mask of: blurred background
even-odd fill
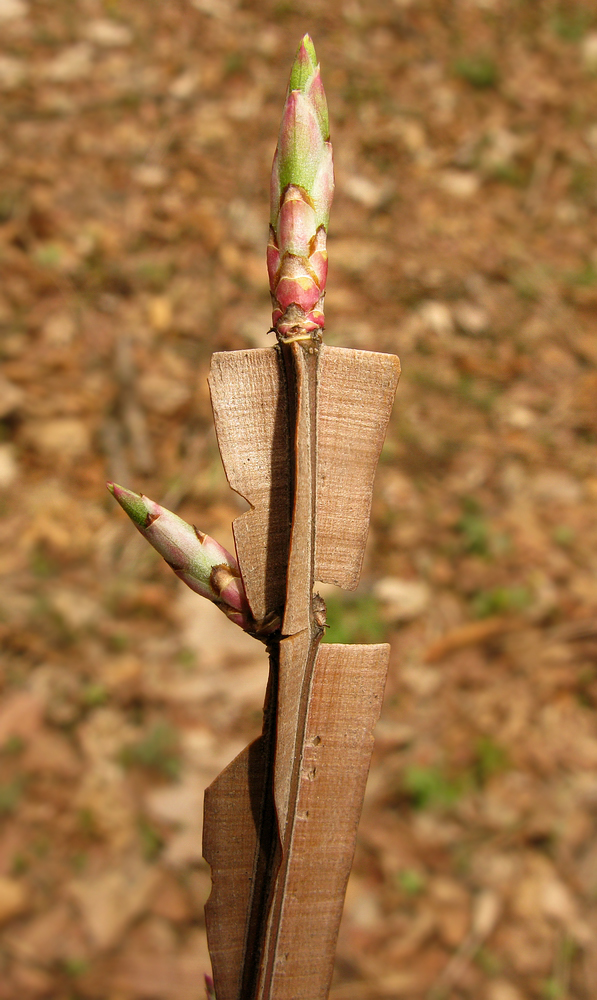
[[[328,343],[399,353],[404,372],[376,483],[373,518],[361,588],[354,596],[327,592],[333,641],[391,641],[392,663],[340,937],[332,1000],[588,1000],[597,994],[597,335],[597,11],[591,0],[145,0],[0,0],[0,326],[0,1000],[199,1000],[209,966],[202,915],[210,878],[199,849],[203,789],[259,729],[267,666],[262,648],[181,584],[139,536],[104,488],[108,478],[146,493],[230,546],[232,519],[245,507],[226,485],[215,442],[206,379],[211,352],[266,345],[270,315],[265,265],[269,173],[292,57],[305,30],[314,36],[329,102],[338,181],[329,242]]]

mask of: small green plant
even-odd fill
[[[149,862],[154,861],[160,854],[164,846],[164,840],[161,834],[155,828],[145,817],[141,817],[138,824],[138,828],[141,844],[142,851],[145,859]]]
[[[567,991],[564,985],[555,978],[551,977],[543,983],[541,990],[541,995],[544,1000],[564,1000]]]
[[[345,599],[333,597],[326,598],[328,630],[326,630],[325,641],[333,643],[347,643],[360,642],[364,643],[385,641],[387,631],[387,626],[380,617],[378,603],[370,595]]]
[[[89,708],[98,707],[105,704],[108,699],[108,693],[104,685],[98,682],[88,684],[82,692],[82,700],[84,705]]]
[[[505,183],[517,188],[521,188],[526,187],[529,181],[529,172],[516,163],[501,163],[492,167],[489,173],[490,178],[497,182]]]
[[[425,887],[426,882],[424,877],[417,869],[407,868],[397,873],[396,877],[396,881],[400,889],[406,894],[410,896],[415,896],[420,894]]]
[[[89,964],[87,960],[79,957],[72,956],[63,959],[62,965],[66,975],[72,978],[76,978],[84,974],[89,969]]]
[[[80,831],[84,836],[94,840],[99,837],[98,827],[93,813],[91,809],[86,807],[78,810],[77,816],[77,820]]]
[[[531,596],[527,587],[516,585],[515,586],[497,587],[478,592],[472,600],[472,610],[477,618],[483,618],[501,614],[523,611],[530,604]]]
[[[47,579],[57,574],[58,568],[56,563],[47,552],[43,546],[36,546],[32,551],[30,555],[30,568],[33,575],[41,579]]]
[[[15,192],[11,192],[7,190],[0,193],[0,223],[6,223],[13,217],[17,204],[18,198]]]
[[[497,976],[502,970],[502,963],[500,959],[496,954],[485,947],[481,947],[476,953],[474,957],[474,961],[482,970],[486,975],[493,977]]]
[[[594,200],[595,185],[597,178],[594,166],[581,163],[577,163],[574,167],[569,186],[570,195],[583,202]]]
[[[64,253],[64,249],[58,244],[49,242],[40,245],[34,252],[34,258],[37,264],[42,268],[57,269],[60,265],[63,259]]]
[[[15,779],[13,781],[0,785],[0,817],[12,814],[16,809],[19,803],[23,793],[23,784],[21,780]]]
[[[452,379],[448,382],[428,372],[415,370],[410,373],[410,380],[429,390],[435,391],[448,396],[455,395],[462,401],[475,407],[484,412],[490,412],[494,404],[497,393],[495,389],[486,389],[481,381],[466,374],[461,375],[455,383]],[[395,428],[394,433],[401,438],[402,442],[416,440],[409,430],[408,425],[403,422]]]
[[[494,388],[488,389],[479,385],[479,380],[475,380],[468,375],[463,374],[458,381],[456,388],[456,392],[459,398],[465,402],[474,406],[483,412],[488,413],[492,410],[498,392]]]
[[[463,512],[456,524],[456,530],[460,533],[462,548],[467,553],[485,556],[489,555],[489,526],[476,499],[472,497],[465,497],[462,501]]]
[[[40,833],[34,840],[31,845],[32,851],[37,858],[42,859],[46,858],[49,855],[51,847],[51,842],[49,836],[44,833]]]
[[[179,753],[179,743],[176,731],[168,722],[157,722],[142,739],[123,748],[120,757],[121,761],[126,767],[137,766],[158,772],[163,776],[170,779],[175,779],[179,776],[181,763]]]
[[[0,753],[6,756],[11,757],[17,756],[21,754],[25,747],[25,742],[21,736],[17,735],[12,735],[0,748]]]
[[[576,532],[571,526],[563,524],[554,528],[552,535],[554,542],[562,547],[567,548],[571,546],[576,537]]]
[[[464,776],[453,778],[447,776],[439,767],[412,765],[406,769],[404,776],[404,788],[412,802],[413,806],[418,809],[431,808],[447,808],[453,805],[460,799],[469,783]]]
[[[224,67],[224,76],[229,77],[244,72],[247,67],[246,56],[244,51],[236,51],[228,54],[225,60]]]
[[[158,292],[163,291],[167,288],[172,276],[173,270],[172,264],[168,261],[163,261],[147,259],[138,264],[136,270],[136,275],[139,282],[150,291]]]
[[[176,654],[176,661],[184,671],[192,671],[196,665],[197,658],[195,653],[193,650],[183,646]]]
[[[510,282],[521,299],[530,302],[534,302],[540,299],[547,284],[548,277],[543,270],[537,267],[527,266],[522,265],[513,271],[510,277]]]
[[[76,874],[82,874],[85,870],[88,864],[88,855],[82,851],[78,851],[71,855],[69,859],[70,866]]]
[[[124,632],[115,632],[109,634],[106,639],[106,645],[111,652],[118,653],[124,652],[130,647],[130,638],[128,634]]]
[[[589,288],[594,286],[597,282],[597,270],[593,262],[587,261],[579,270],[568,273],[565,279],[568,285],[574,287],[585,287]]]
[[[482,54],[461,57],[454,63],[454,71],[456,75],[477,89],[488,89],[496,86],[499,80],[499,72],[496,63],[490,56]]]
[[[507,769],[509,762],[508,755],[504,748],[495,742],[488,736],[481,736],[476,745],[474,769],[476,780],[479,786],[483,787],[492,776]]]
[[[572,43],[580,41],[586,33],[591,25],[592,17],[588,10],[584,10],[581,8],[573,9],[572,5],[562,4],[559,9],[551,18],[550,25],[552,32],[563,41]]]
[[[346,85],[343,89],[343,98],[346,105],[350,106],[357,107],[367,101],[379,101],[384,94],[384,87],[381,80],[369,75],[367,78],[361,78],[351,75],[348,80]]]
[[[16,877],[24,874],[30,869],[30,861],[22,851],[18,851],[13,857],[11,867],[11,874]]]

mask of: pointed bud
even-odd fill
[[[107,483],[108,488],[142,534],[167,562],[174,571],[192,590],[216,603],[228,617],[242,628],[251,632],[255,632],[255,623],[251,615],[240,573],[236,559],[216,541],[179,517],[148,498],[113,483]]]
[[[272,171],[270,194],[271,201],[270,232],[267,260],[273,309],[273,326],[281,339],[313,339],[324,326],[323,303],[327,273],[326,238],[334,186],[333,167],[327,105],[313,44],[309,36],[305,34],[293,64]]]

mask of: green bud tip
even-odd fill
[[[305,91],[306,88],[317,68],[317,58],[313,42],[309,34],[305,34],[301,42],[291,70],[288,91],[296,90]]]
[[[108,489],[132,520],[138,527],[144,529],[147,525],[148,514],[146,504],[142,495],[135,493],[112,482],[106,484]]]

